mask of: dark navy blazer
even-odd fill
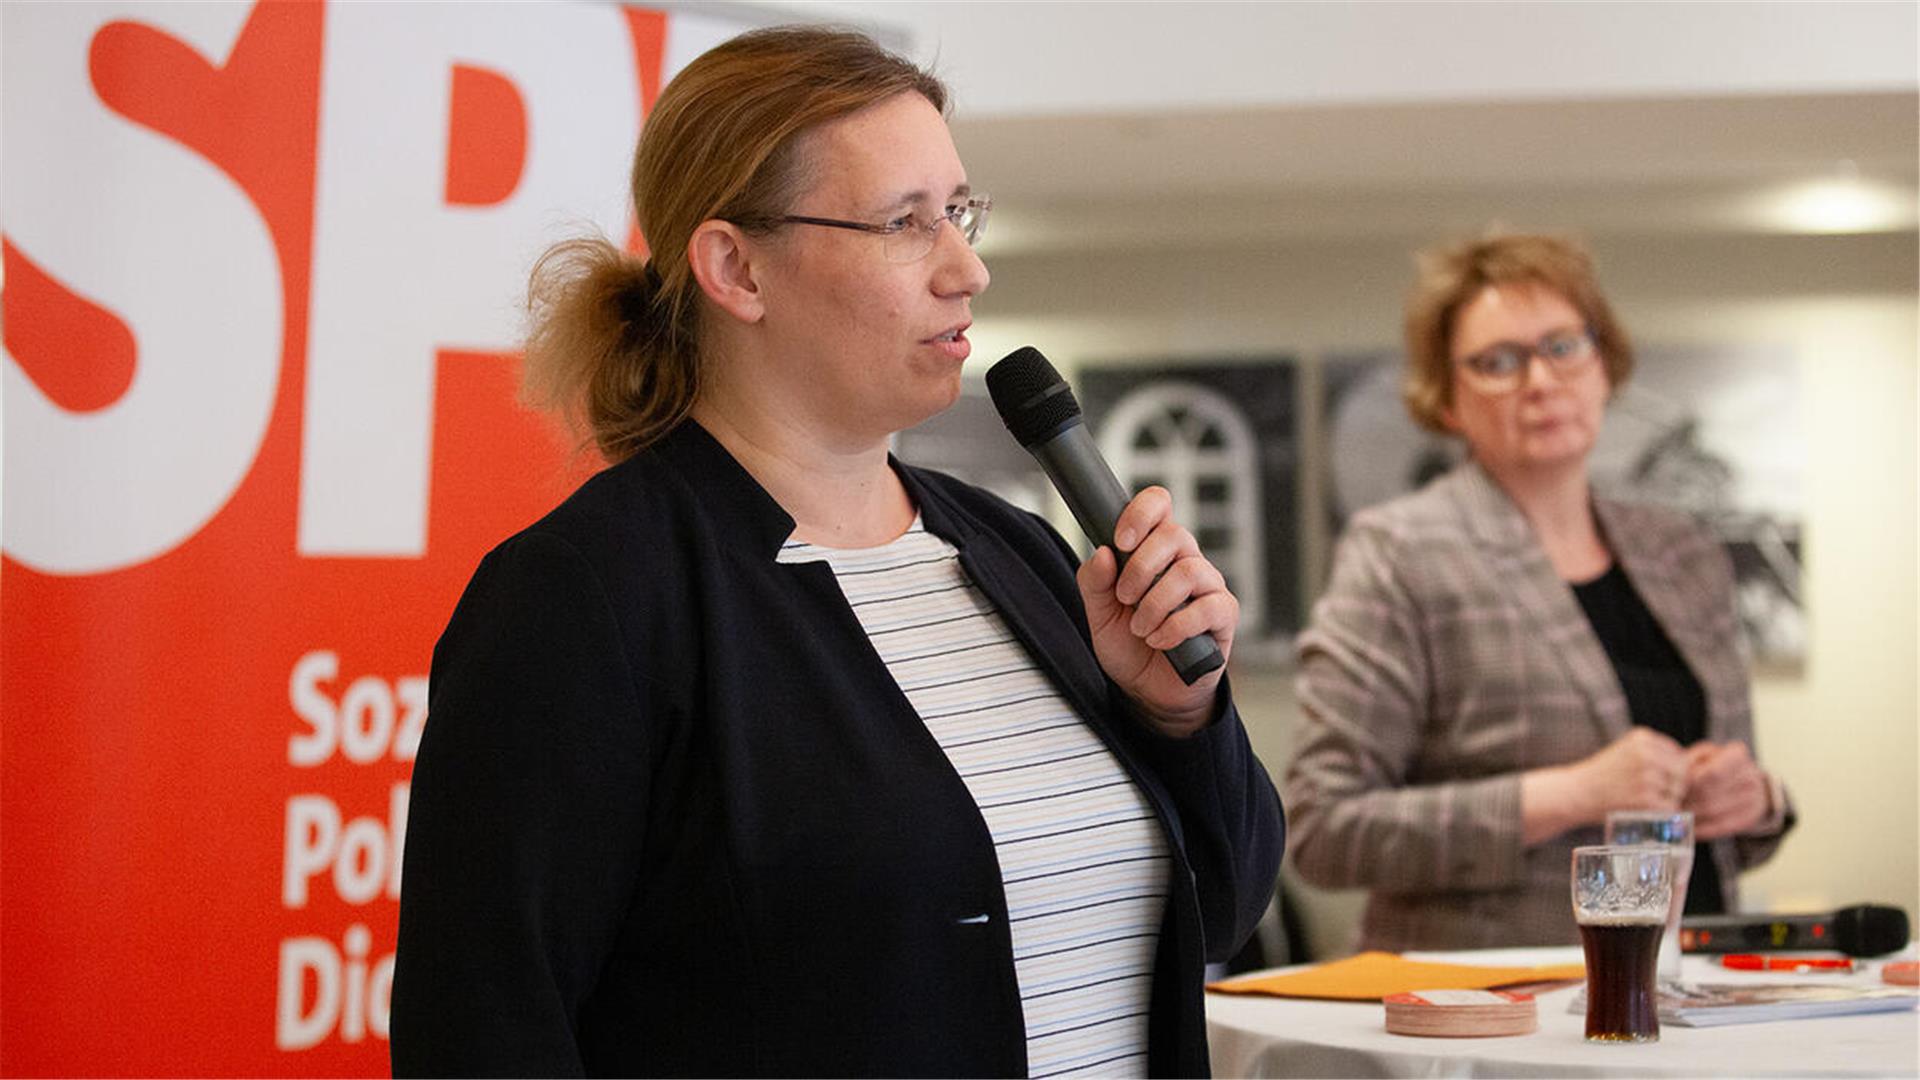
[[[430,713],[413,775],[391,1019],[395,1074],[646,1075],[1026,1075],[1025,1039],[1002,886],[990,834],[968,791],[878,657],[826,564],[775,562],[794,521],[706,431],[689,421],[652,448],[597,475],[557,509],[486,556],[432,657]],[[1216,719],[1191,739],[1164,738],[1135,719],[1092,655],[1070,549],[1044,522],[975,487],[894,463],[930,531],[956,545],[964,568],[1149,797],[1175,855],[1152,989],[1148,1065],[1155,1075],[1206,1074],[1202,964],[1227,957],[1248,937],[1274,886],[1285,835],[1279,800],[1222,685]]]

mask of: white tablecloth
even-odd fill
[[[1662,1025],[1660,1041],[1652,1044],[1589,1044],[1583,1039],[1584,1016],[1567,1011],[1578,985],[1538,995],[1539,1029],[1531,1035],[1497,1038],[1446,1039],[1391,1035],[1384,1030],[1384,1007],[1377,1002],[1339,1002],[1211,993],[1207,995],[1208,1038],[1216,1077],[1437,1077],[1826,1076],[1881,1077],[1920,1076],[1920,1013],[1910,1011],[1696,1028]],[[1854,976],[1729,972],[1707,957],[1687,956],[1682,978],[1694,982],[1854,981],[1883,986],[1877,968]],[[1408,954],[1409,958],[1498,965],[1529,965],[1580,961],[1579,947]],[[1911,946],[1899,958],[1914,959]]]

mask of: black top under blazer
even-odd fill
[[[390,1029],[395,1074],[1025,1076],[1025,1038],[1001,880],[989,832],[967,789],[877,656],[826,563],[776,563],[794,521],[708,433],[690,421],[651,448],[595,476],[556,510],[485,557],[433,653],[430,710],[412,781]],[[1145,793],[1166,830],[1174,856],[1152,987],[1148,1066],[1154,1075],[1206,1075],[1202,964],[1229,957],[1251,932],[1274,886],[1285,837],[1279,800],[1222,683],[1216,719],[1190,739],[1165,738],[1142,724],[1093,656],[1070,548],[1040,519],[948,476],[894,463],[928,530],[954,544],[968,573]]]

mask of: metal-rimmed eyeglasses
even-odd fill
[[[767,226],[786,224],[802,224],[858,231],[883,237],[883,255],[892,263],[911,263],[925,257],[934,247],[942,223],[951,223],[969,246],[975,246],[983,234],[992,204],[990,195],[976,194],[947,207],[929,220],[919,213],[906,214],[882,224],[791,214],[749,221],[735,221],[741,225],[757,224]]]
[[[1555,376],[1562,379],[1576,373],[1594,360],[1598,354],[1594,337],[1587,327],[1553,331],[1531,345],[1509,341],[1499,342],[1457,361],[1463,374],[1474,387],[1486,393],[1507,393],[1518,389],[1524,382],[1533,357],[1543,358]]]

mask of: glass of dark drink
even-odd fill
[[[1590,1042],[1650,1042],[1659,1040],[1656,975],[1658,951],[1672,899],[1673,858],[1666,846],[1609,845],[1575,848],[1572,858],[1572,902],[1585,953],[1587,980],[1585,1037]]]

